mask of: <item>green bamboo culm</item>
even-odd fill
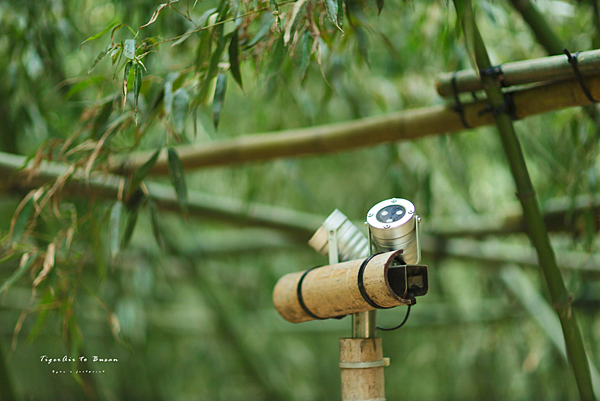
[[[509,0],[513,6],[522,16],[533,32],[538,42],[545,48],[549,55],[558,55],[563,53],[564,46],[557,34],[553,31],[549,24],[532,1],[530,0]]]
[[[504,150],[509,162],[511,171],[516,184],[519,200],[522,206],[529,237],[536,251],[541,269],[546,281],[553,306],[557,313],[562,327],[568,357],[582,401],[595,401],[590,370],[580,331],[575,314],[571,307],[571,300],[557,265],[556,260],[535,194],[520,144],[515,132],[511,117],[505,109],[505,100],[497,78],[489,74],[481,74],[482,84],[485,91],[499,131]],[[462,25],[468,49],[472,49],[475,63],[479,71],[484,71],[492,67],[485,45],[476,25],[471,0],[454,0],[458,17]]]

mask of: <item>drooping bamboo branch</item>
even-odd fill
[[[539,264],[544,275],[553,305],[560,320],[566,345],[568,358],[574,374],[581,400],[590,401],[595,400],[588,361],[576,317],[571,307],[571,298],[568,293],[557,265],[555,255],[546,229],[520,144],[515,132],[510,115],[506,110],[505,98],[502,92],[501,86],[496,77],[488,74],[481,74],[483,87],[491,106],[502,142],[518,192],[518,197],[521,203],[529,237],[536,250],[539,260]],[[473,41],[475,59],[479,72],[484,71],[492,66],[483,40],[477,28],[470,0],[455,0],[454,2],[467,39],[471,37]],[[471,29],[470,33],[467,28]]]
[[[439,134],[460,131],[466,129],[453,105],[439,105],[353,121],[272,133],[256,134],[194,146],[182,146],[177,148],[185,170],[190,170],[203,167],[222,166],[280,158],[332,153],[390,142],[414,139]],[[516,118],[521,119],[530,116],[569,107],[588,105],[592,103],[585,97],[576,79],[516,91],[511,94],[516,108]],[[109,164],[109,171],[118,174],[127,174],[140,168],[151,157],[151,152],[141,152],[122,158],[113,158]],[[483,100],[463,105],[466,123],[473,128],[491,124],[495,121],[490,113],[479,114],[489,103]],[[151,174],[166,174],[168,170],[167,152],[162,152]],[[592,95],[600,99],[600,77],[586,78],[586,84]]]
[[[573,69],[565,54],[561,55],[521,61],[502,64],[502,86],[506,87],[550,81],[555,81],[575,78]],[[474,70],[464,70],[453,73],[445,73],[440,75],[436,83],[436,87],[439,95],[445,97],[450,96],[456,93],[477,91],[482,90],[481,79]],[[577,57],[577,65],[582,76],[586,77],[600,74],[600,49],[579,53]],[[452,86],[455,79],[455,88]]]

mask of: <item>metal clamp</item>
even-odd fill
[[[390,365],[390,358],[384,357],[382,360],[369,362],[340,362],[339,364],[340,368],[347,369],[362,369],[382,367],[386,367]]]
[[[415,264],[416,265],[420,264],[421,259],[421,255],[420,236],[420,228],[419,230],[420,224],[422,219],[417,215],[415,217],[416,219],[415,224],[417,248],[417,260]]]

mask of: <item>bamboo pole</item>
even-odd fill
[[[382,343],[382,338],[341,338],[340,343],[341,390],[342,397],[342,401],[385,401],[384,372],[384,368],[389,363],[389,359],[383,358]]]
[[[515,132],[510,115],[505,111],[495,113],[495,120],[500,136],[518,191],[518,197],[521,203],[525,220],[527,225],[529,237],[538,255],[540,266],[545,278],[553,305],[560,320],[566,345],[568,356],[579,392],[580,400],[591,401],[595,400],[588,361],[577,320],[574,312],[571,307],[571,300],[557,265],[556,260],[535,194],[520,144]],[[476,24],[470,0],[455,0],[454,2],[467,39],[472,34],[476,64],[480,71],[488,69],[491,64],[485,45]],[[500,84],[497,79],[489,75],[482,75],[482,84],[491,105],[495,110],[502,110],[505,101]],[[467,28],[471,29],[470,33]]]
[[[268,160],[279,158],[331,153],[396,141],[415,139],[432,135],[460,131],[466,129],[459,115],[454,109],[454,105],[439,105],[429,107],[405,111],[353,121],[271,133],[246,135],[232,139],[192,146],[181,146],[177,148],[185,170]],[[587,105],[591,104],[582,91],[578,82],[574,79],[511,92],[517,119],[570,107]],[[151,152],[140,152],[120,158],[112,158],[109,162],[109,171],[118,174],[128,174],[140,168],[151,157]],[[479,114],[489,104],[486,100],[463,104],[465,119],[471,128],[492,124],[494,120],[491,113]],[[162,152],[151,174],[167,174],[168,166],[166,152]],[[600,77],[586,78],[586,84],[592,95],[600,99]]]
[[[573,69],[566,55],[561,55],[501,64],[502,74],[502,86],[506,87],[550,81],[571,79],[575,77]],[[464,70],[453,73],[445,73],[440,75],[436,83],[436,88],[439,95],[444,97],[451,96],[455,93],[452,82],[454,78],[457,93],[478,91],[483,89],[479,75],[475,70]],[[579,53],[577,57],[579,72],[585,77],[600,75],[600,50],[593,50]]]
[[[275,246],[280,240],[282,244],[305,243],[325,220],[324,216],[235,199],[202,193],[198,191],[189,191],[189,203],[190,215],[233,223],[237,225],[266,227],[285,232],[287,237],[277,240],[271,236],[253,231],[245,236],[250,238],[242,246]],[[516,213],[507,216],[475,218],[445,219],[433,219],[427,223],[427,234],[421,235],[423,252],[438,253],[484,261],[496,260],[510,263],[531,264],[537,263],[535,257],[499,243],[487,246],[485,242],[447,239],[453,237],[479,237],[489,235],[520,233],[525,230],[522,214]],[[30,172],[29,168],[20,169],[26,161],[25,157],[0,152],[0,174],[10,178],[2,182],[7,186],[26,190],[55,180],[66,171],[67,167],[51,162],[44,162],[31,182],[24,180]],[[544,220],[550,229],[562,232],[565,228],[566,216],[572,214],[574,218],[581,212],[590,210],[596,214],[600,209],[600,202],[592,196],[582,196],[572,200],[563,198],[547,202],[544,211]],[[65,184],[64,193],[76,196],[96,197],[100,199],[117,199],[122,178],[114,175],[95,176],[86,181],[79,173]],[[179,212],[178,199],[171,186],[147,182],[149,192],[160,210]],[[597,258],[577,252],[559,255],[561,267],[571,269],[595,270]],[[199,245],[197,251],[222,252],[232,248],[218,246],[206,249]],[[242,243],[242,236],[232,237],[228,234],[229,241]],[[437,238],[444,238],[444,245],[441,249]]]
[[[563,43],[557,35],[552,29],[546,20],[542,15],[539,10],[531,0],[509,0],[513,6],[522,16],[525,21],[530,27],[539,43],[543,46],[550,55],[557,55],[562,53]]]

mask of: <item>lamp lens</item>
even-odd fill
[[[390,205],[383,208],[377,213],[376,217],[379,222],[384,223],[392,223],[397,221],[403,218],[406,213],[406,209],[402,206],[398,205]]]

